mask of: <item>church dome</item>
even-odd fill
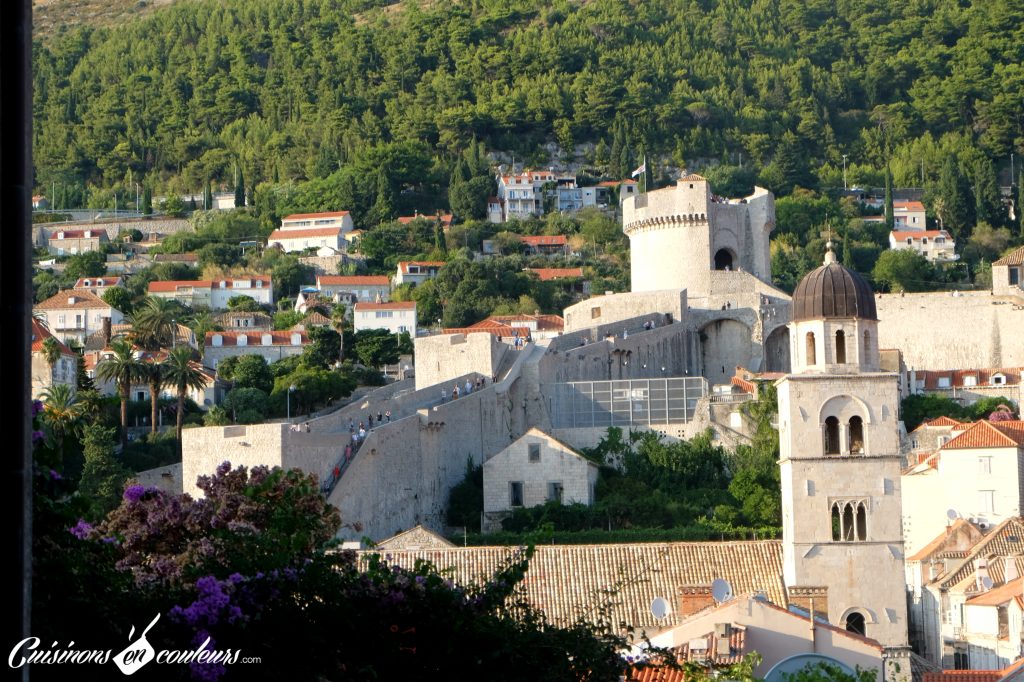
[[[848,269],[836,262],[830,242],[824,265],[807,274],[797,286],[792,298],[792,322],[826,318],[857,318],[877,321],[876,305],[871,287],[861,275]]]

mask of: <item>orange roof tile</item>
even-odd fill
[[[1024,264],[1024,246],[1022,246],[1009,253],[991,264],[995,266],[1012,265],[1019,265]]]
[[[96,229],[62,229],[54,231],[49,237],[49,240],[72,239],[78,239],[85,238],[85,232],[90,231],[90,238],[107,239],[106,231],[100,228]]]
[[[1024,421],[1017,420],[998,422],[991,422],[983,420],[973,424],[963,432],[942,446],[941,450],[1018,447],[1024,446]]]
[[[149,283],[148,288],[148,292],[153,293],[160,293],[175,292],[181,289],[189,288],[196,289],[212,288],[214,284],[212,280],[178,281],[167,280],[165,281],[154,281]]]
[[[974,597],[969,598],[966,603],[969,605],[982,606],[997,606],[1012,600],[1016,596],[1020,595],[1024,586],[1024,578],[1018,578]]]
[[[924,561],[944,546],[953,537],[954,533],[969,522],[963,518],[958,518],[944,531],[937,535],[934,539],[911,556],[906,559],[908,561]]]
[[[921,682],[997,682],[1002,676],[1002,672],[998,670],[945,670],[941,672],[925,672]]]
[[[31,318],[31,353],[40,352],[43,346],[43,342],[48,338],[55,338],[57,341],[63,355],[75,356],[74,352],[68,348],[65,344],[55,337],[52,334],[38,319]]]
[[[218,335],[222,337],[221,346],[237,346],[239,337],[246,337],[246,346],[260,346],[265,335],[271,335],[271,345],[284,345],[289,346],[293,345],[292,335],[297,333],[300,337],[300,345],[308,344],[308,338],[304,332],[292,331],[288,330],[284,331],[253,331],[249,332],[239,331],[214,331],[206,332],[204,343],[205,347],[213,347],[213,337]]]
[[[34,310],[88,309],[98,307],[112,309],[110,305],[90,291],[84,290],[62,290],[48,299],[35,305]],[[74,298],[74,303],[69,302]]]
[[[289,239],[294,239],[310,237],[322,237],[337,236],[341,231],[342,227],[328,227],[324,228],[297,229],[285,230],[275,230],[269,236],[268,241],[277,241]]]
[[[118,286],[122,284],[122,277],[84,277],[77,280],[73,288],[78,289],[82,288]],[[85,282],[89,282],[91,283],[86,287]]]
[[[954,427],[963,425],[965,423],[946,416],[940,416],[923,424],[924,426],[937,427]]]
[[[390,278],[386,276],[341,276],[323,275],[317,277],[317,282],[318,286],[390,286]]]
[[[567,240],[564,235],[555,235],[551,236],[545,235],[541,235],[531,236],[525,235],[520,237],[521,242],[530,246],[566,246]]]
[[[312,219],[321,219],[341,217],[349,215],[349,211],[337,211],[335,212],[309,213],[299,214],[292,214],[284,217],[281,221]]]
[[[401,216],[397,218],[397,222],[406,225],[417,219],[424,219],[430,221],[439,221],[442,225],[446,226],[451,224],[453,217],[451,214],[442,214],[434,215],[419,214],[412,216]]]
[[[925,207],[922,202],[918,201],[897,200],[892,202],[894,210],[917,211],[925,211]]]
[[[446,262],[442,261],[403,261],[398,263],[398,267],[403,274],[408,274],[408,270],[409,266],[414,265],[423,268],[440,268],[446,265]]]
[[[944,230],[903,230],[897,231],[891,231],[891,236],[900,241],[910,238],[914,240],[919,240],[923,237],[928,237],[932,238],[941,237],[951,239],[950,234]]]
[[[385,302],[381,303],[357,302],[354,307],[356,312],[376,310],[416,310],[416,302]]]
[[[583,277],[583,272],[582,268],[526,268],[525,271],[537,274],[541,281],[549,281],[567,278],[579,278]]]

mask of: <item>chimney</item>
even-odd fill
[[[714,632],[715,642],[715,656],[729,656],[732,654],[731,649],[731,644],[730,640],[732,632],[730,623],[716,623]]]
[[[789,603],[802,609],[818,618],[828,621],[828,586],[790,586],[788,590]]]
[[[710,607],[715,604],[711,589],[711,584],[705,585],[690,585],[681,587],[679,594],[679,615],[684,618]]]
[[[102,330],[104,342],[104,348],[110,344],[112,333],[112,322],[110,317],[103,317],[102,320]]]

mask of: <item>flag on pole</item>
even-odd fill
[[[646,160],[644,160],[640,167],[633,171],[631,175],[632,178],[635,178],[642,174],[646,173]]]

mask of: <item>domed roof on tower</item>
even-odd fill
[[[871,287],[861,275],[848,269],[836,262],[831,241],[827,245],[824,265],[807,274],[797,286],[792,298],[792,321],[797,321],[826,318],[858,318],[877,321],[876,305]]]

